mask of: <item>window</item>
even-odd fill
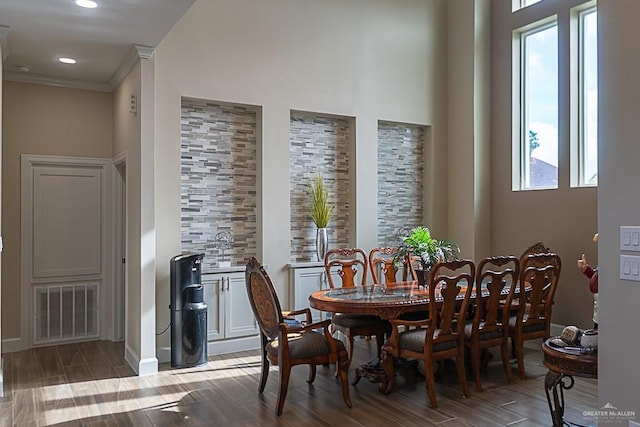
[[[515,105],[519,106],[517,125],[513,127],[518,130],[517,140],[518,166],[519,173],[515,184],[517,189],[557,188],[558,184],[558,46],[557,25],[554,19],[518,33],[516,39],[518,43],[517,50],[519,54],[519,85]]]
[[[587,1],[572,8],[566,2],[551,0],[539,0],[543,6],[514,14],[513,36],[512,139],[512,187],[513,191],[526,190],[556,189],[562,186],[580,187],[598,186],[598,134],[597,111],[598,100],[597,39],[597,11],[595,1]],[[514,0],[514,6],[524,7],[533,4],[533,0]],[[558,153],[571,153],[561,157]],[[570,182],[561,182],[568,177]]]
[[[598,153],[597,132],[598,128],[597,115],[598,94],[597,83],[598,78],[597,67],[597,15],[595,7],[584,11],[578,12],[579,40],[578,50],[579,54],[578,64],[579,74],[579,100],[578,104],[579,116],[578,125],[579,129],[578,136],[577,160],[573,163],[577,164],[578,176],[577,186],[593,186],[598,184]]]
[[[526,7],[539,2],[542,0],[512,0],[512,12],[514,12],[518,10]]]

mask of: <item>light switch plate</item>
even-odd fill
[[[620,255],[620,279],[625,280],[640,281],[640,256],[624,255]]]
[[[640,252],[640,226],[620,226],[620,250],[627,251],[631,251]]]

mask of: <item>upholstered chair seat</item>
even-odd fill
[[[325,355],[331,351],[324,335],[313,331],[307,331],[303,333],[288,333],[288,339],[289,357],[295,359],[310,358]],[[269,356],[276,357],[278,356],[279,339],[275,339],[267,343],[266,350]],[[340,340],[333,338],[337,351],[346,350],[344,345]]]

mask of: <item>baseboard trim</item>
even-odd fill
[[[139,363],[138,376],[142,376],[154,374],[158,372],[158,360],[155,356],[150,358],[142,359]]]
[[[1,349],[2,353],[12,353],[24,350],[22,340],[21,338],[11,338],[2,340]]]
[[[128,344],[125,347],[125,359],[130,366],[138,376],[142,376],[147,375],[154,374],[158,372],[158,359],[154,357],[144,359],[140,359],[139,355],[136,354]]]
[[[229,339],[223,340],[209,341],[207,345],[207,353],[208,357],[215,355],[224,354],[255,349],[259,348],[260,343],[259,336],[254,336]],[[159,363],[170,363],[171,359],[171,346],[165,346],[156,348],[156,353]]]
[[[260,340],[258,335],[255,336],[215,341],[208,342],[208,356],[210,357],[214,355],[232,353],[234,352],[258,349],[260,345]]]
[[[139,357],[131,348],[128,344],[125,344],[125,359],[129,365],[134,371],[138,376],[139,374],[138,369],[139,361]]]
[[[3,372],[2,368],[3,364],[3,360],[1,356],[0,358],[0,397],[1,399],[4,395],[3,375]]]

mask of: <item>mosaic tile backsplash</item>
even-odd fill
[[[378,127],[378,241],[381,246],[395,246],[398,242],[396,236],[399,228],[410,229],[423,224],[423,188],[425,129],[421,126],[398,123],[379,122]]]
[[[350,133],[349,118],[345,118],[297,112],[292,112],[290,118],[290,188],[291,208],[290,212],[291,228],[291,262],[302,262],[317,261],[315,245],[316,239],[316,228],[309,215],[309,206],[308,185],[316,174],[321,174],[329,193],[329,200],[334,206],[333,214],[328,226],[329,249],[348,246],[350,197],[349,190],[349,146],[352,138]]]
[[[206,272],[218,267],[220,261],[230,261],[232,266],[244,265],[249,257],[256,255],[257,182],[256,171],[256,108],[218,104],[209,102],[183,99],[181,109],[181,251],[186,252],[204,252],[205,256],[201,271]],[[233,237],[233,243],[223,251],[220,242],[216,240],[217,234],[228,232]]]

